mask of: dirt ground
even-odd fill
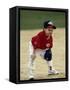
[[[54,29],[53,36],[54,40],[54,44],[52,49],[53,57],[53,67],[61,73],[58,75],[48,75],[48,67],[46,61],[44,60],[39,56],[35,59],[36,64],[36,68],[34,72],[35,78],[36,79],[46,79],[50,78],[48,79],[55,78],[64,78],[65,76],[65,29],[63,28],[59,28],[55,30]],[[28,80],[29,79],[28,76],[28,59],[29,61],[28,56],[28,42],[30,41],[31,37],[35,35],[42,30],[40,29],[41,30],[37,29],[39,30],[21,30],[20,33],[20,80]]]

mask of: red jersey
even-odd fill
[[[34,48],[34,49],[38,49],[36,48],[41,49],[52,48],[53,44],[53,40],[52,36],[47,36],[44,31],[39,32],[36,36],[32,37],[32,40],[31,41]],[[46,46],[49,44],[49,47]]]

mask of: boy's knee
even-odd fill
[[[37,57],[35,55],[31,55],[32,60],[33,60]]]

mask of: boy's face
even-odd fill
[[[52,35],[53,31],[53,27],[46,27],[48,28],[44,28],[44,30],[47,36],[48,35]]]

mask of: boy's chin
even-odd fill
[[[53,34],[48,34],[48,36],[51,36]]]
[[[46,33],[47,36],[51,36],[53,34],[51,33]]]
[[[49,35],[52,35],[52,33],[49,33]]]

